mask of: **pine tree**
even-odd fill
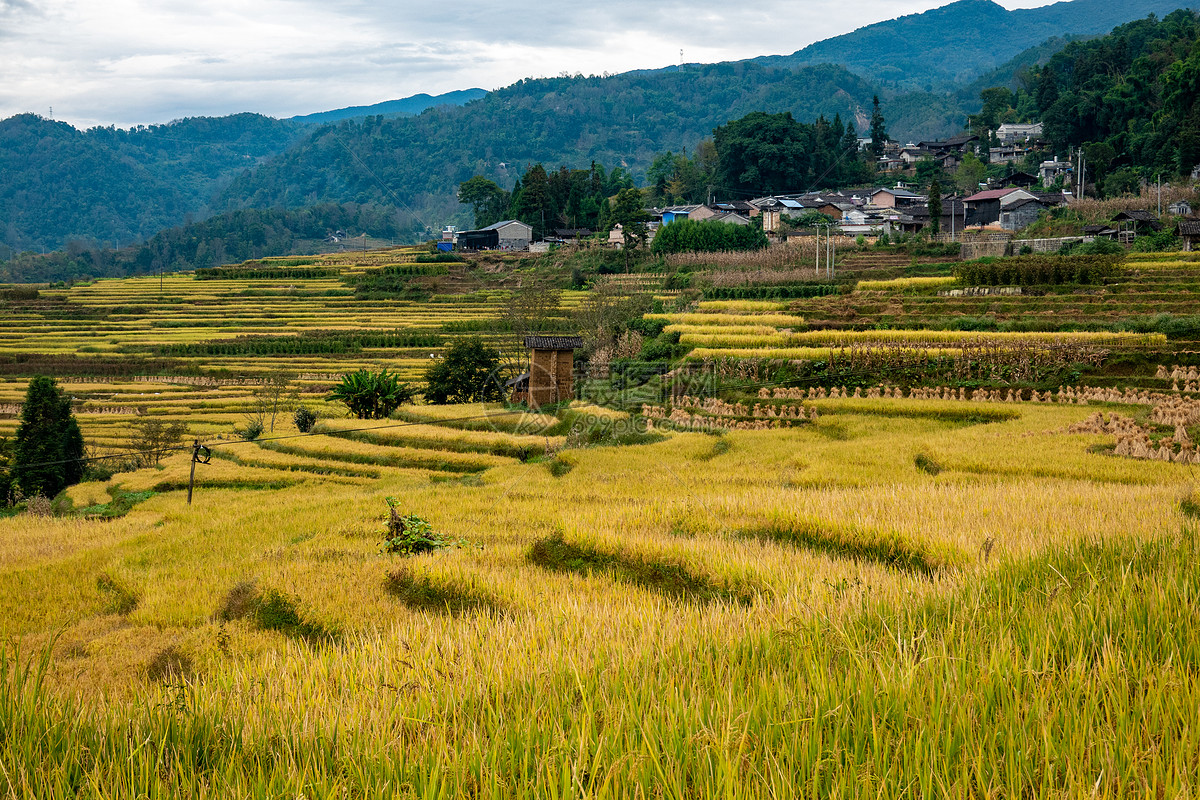
[[[22,409],[21,420],[15,435],[12,474],[13,481],[26,496],[41,495],[52,498],[65,488],[81,481],[84,469],[84,444],[81,432],[71,410],[70,399],[62,393],[53,378],[38,376],[30,381]]]
[[[870,149],[877,166],[878,161],[884,154],[884,147],[888,140],[884,117],[882,113],[878,96],[873,97],[873,110],[870,123],[871,145]]]
[[[929,186],[929,195],[928,208],[930,215],[930,221],[929,226],[931,233],[935,236],[939,234],[940,230],[940,220],[943,208],[941,194],[941,187],[939,181],[935,178]]]

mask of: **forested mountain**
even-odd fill
[[[1106,195],[1119,194],[1160,173],[1168,176],[1190,173],[1200,160],[1200,14],[1180,10],[1160,20],[1146,19],[1122,25],[1106,36],[1068,44],[1039,67],[1028,70],[1015,92],[991,92],[984,127],[1021,117],[1042,119],[1046,136],[1058,152],[1065,153],[1071,148],[1083,148],[1089,182]]]
[[[164,125],[134,127],[128,130],[98,127],[83,131],[66,124],[23,113],[0,122],[0,243],[15,251],[31,248],[58,248],[75,239],[120,246],[144,239],[167,227],[185,222],[189,215],[204,216],[210,200],[232,176],[285,149],[303,129],[301,125],[254,114],[241,114],[218,118],[191,118]]]
[[[689,153],[716,128],[753,111],[790,112],[798,123],[839,119],[863,134],[872,95],[880,94],[892,137],[903,142],[954,134],[979,107],[979,89],[995,83],[1026,90],[1032,67],[1044,62],[1062,40],[1017,53],[1051,35],[1097,32],[1112,23],[1173,6],[1176,0],[1081,0],[1011,13],[986,0],[961,0],[943,8],[873,26],[811,46],[791,56],[616,75],[525,80],[462,105],[435,105],[416,115],[396,116],[430,103],[462,102],[478,90],[333,111],[287,121],[252,114],[192,119],[128,130],[97,128],[83,131],[29,114],[0,121],[0,259],[23,249],[57,248],[77,239],[85,249],[93,244],[122,245],[143,241],[160,230],[223,211],[347,202],[388,204],[419,218],[422,229],[472,221],[454,197],[458,184],[478,174],[508,189],[530,163],[586,169],[595,161],[623,170],[640,181],[658,153]],[[1059,136],[1062,142],[1098,141],[1099,132],[1080,129]],[[814,60],[843,62],[870,78],[827,64],[796,66]],[[369,110],[377,113],[325,125],[311,123]],[[1062,84],[1070,96],[1089,98],[1095,90]],[[880,80],[921,91],[880,90]],[[943,82],[964,77],[977,82],[947,89]],[[1177,163],[1192,157],[1177,149],[1172,156]],[[1129,166],[1150,163],[1140,155]],[[1134,132],[1139,147],[1149,140]],[[999,70],[981,78],[982,69]]]
[[[216,215],[203,221],[161,231],[142,244],[113,249],[74,243],[61,250],[46,254],[22,253],[6,261],[0,261],[0,283],[34,283],[77,280],[98,277],[119,277],[198,268],[272,255],[291,254],[301,243],[311,247],[335,231],[341,231],[351,237],[366,233],[375,238],[406,240],[425,231],[414,231],[412,217],[390,206],[346,204],[321,204],[303,209],[240,210]]]
[[[287,152],[232,182],[221,200],[228,207],[297,206],[321,201],[390,202],[427,210],[431,226],[450,215],[461,215],[453,194],[459,183],[479,174],[508,187],[526,165],[538,162],[584,168],[594,161],[642,174],[657,153],[669,150],[688,152],[717,126],[753,111],[791,112],[798,121],[838,115],[863,129],[874,91],[868,83],[838,67],[826,65],[793,71],[770,69],[748,62],[691,67],[677,72],[631,73],[608,77],[527,79],[460,108],[430,110],[419,116],[390,119],[372,117],[321,128]]]
[[[793,67],[832,62],[882,85],[903,89],[932,91],[967,82],[997,67],[1023,51],[1056,36],[1102,34],[1118,25],[1154,13],[1161,16],[1189,4],[1184,0],[1074,0],[1031,9],[1007,10],[991,0],[959,0],[940,8],[863,27],[851,33],[817,42],[788,56],[770,56],[754,60],[768,66]]]
[[[289,121],[307,124],[326,124],[346,119],[371,115],[408,115],[419,114],[427,109],[442,106],[459,106],[488,94],[484,89],[474,88],[449,92],[434,96],[423,93],[396,100],[392,100],[365,106],[353,106],[322,112],[292,117]]]

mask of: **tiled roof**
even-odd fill
[[[577,336],[527,336],[524,341],[526,348],[541,350],[571,350],[583,347],[582,338]]]

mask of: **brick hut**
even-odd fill
[[[530,351],[530,372],[518,379],[524,386],[514,386],[514,396],[523,389],[525,393],[525,400],[531,409],[573,398],[574,350],[582,347],[582,338],[575,336],[527,336],[524,344]]]

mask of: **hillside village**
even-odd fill
[[[1079,224],[1073,233],[1051,237],[1029,237],[1027,229],[1081,199],[1088,166],[1081,151],[1062,157],[1050,154],[1041,123],[1004,123],[993,132],[912,143],[886,142],[875,165],[880,180],[863,188],[774,194],[745,200],[713,199],[706,203],[645,207],[648,245],[659,229],[677,220],[759,226],[773,242],[818,234],[870,238],[925,235],[945,243],[984,238],[994,242],[1019,241],[1017,248],[1035,252],[1057,251],[1064,246],[1107,238],[1128,246],[1140,235],[1166,231],[1175,234],[1190,251],[1198,221],[1191,219],[1192,207],[1186,199],[1167,203],[1152,211],[1137,207],[1122,208],[1101,224]],[[626,243],[620,223],[605,233],[583,228],[556,228],[540,241],[534,240],[533,225],[509,218],[479,230],[461,231],[449,225],[443,232],[442,249],[544,251],[552,246],[591,238],[616,249]],[[970,159],[994,172],[975,185],[974,190],[939,193],[940,203],[932,203],[929,190],[940,184],[926,176],[940,174],[950,185],[961,180],[961,166]],[[860,150],[869,151],[872,139],[859,139]],[[939,209],[936,222],[930,208]]]

